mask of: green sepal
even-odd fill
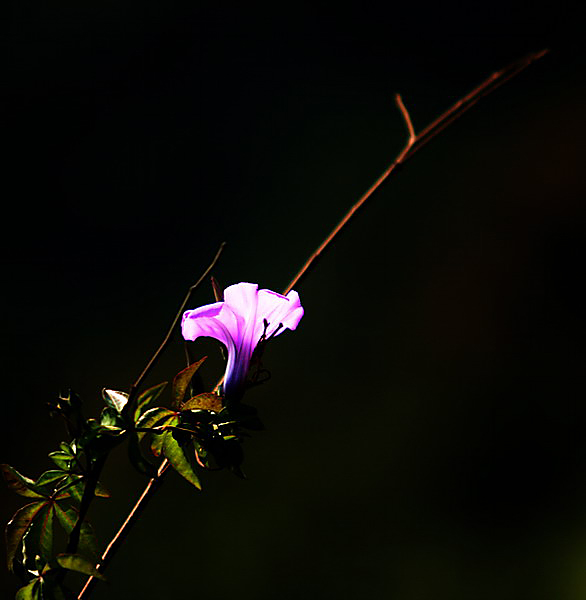
[[[42,501],[29,504],[23,507],[16,512],[6,526],[5,532],[7,559],[7,565],[9,570],[13,573],[13,562],[21,542],[28,529],[38,513],[47,505],[48,501]]]
[[[85,575],[94,577],[99,579],[105,581],[105,577],[97,570],[94,564],[82,556],[77,554],[59,554],[56,558],[57,563],[63,568],[81,573]]]
[[[168,382],[163,382],[146,390],[139,395],[137,399],[133,415],[133,422],[137,422],[140,417],[145,411],[149,405],[156,401],[168,384]]]
[[[41,578],[35,578],[28,583],[17,591],[15,598],[15,600],[41,600]]]
[[[104,388],[102,391],[102,396],[104,401],[108,406],[116,411],[116,412],[121,413],[124,407],[128,401],[128,394],[124,392],[117,391]]]
[[[216,302],[221,302],[224,300],[222,287],[220,285],[218,281],[212,276],[211,277],[211,283],[214,295]]]
[[[168,419],[176,416],[176,412],[163,407],[155,407],[146,411],[138,420],[136,424],[136,429],[150,429],[152,428],[163,419]],[[138,432],[138,439],[141,440],[147,432]]]
[[[23,561],[26,567],[30,569],[35,569],[36,557],[40,557],[42,563],[44,564],[50,560],[52,556],[53,544],[53,525],[54,515],[53,502],[47,502],[35,516],[23,537]]]
[[[97,542],[90,522],[84,521],[81,527],[79,542],[78,547],[80,552],[86,554],[91,558],[96,558],[98,555],[98,549]],[[76,524],[79,512],[74,507],[64,507],[55,502],[54,507],[55,514],[61,526],[69,537]]]
[[[182,403],[181,410],[207,410],[219,413],[223,408],[221,396],[212,392],[206,392],[193,397]]]
[[[162,452],[169,461],[172,467],[190,483],[201,491],[201,484],[191,464],[185,455],[183,450],[173,435],[173,431],[168,431],[163,434]]]
[[[174,405],[179,406],[184,397],[190,382],[193,376],[207,358],[206,356],[178,373],[175,377],[172,384]]]
[[[31,479],[21,474],[8,464],[1,464],[0,468],[8,486],[11,490],[22,496],[32,498],[41,498],[46,496],[35,490],[35,482]]]

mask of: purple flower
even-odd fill
[[[267,289],[258,290],[257,284],[243,282],[227,287],[224,292],[224,301],[206,305],[184,313],[182,321],[182,334],[185,339],[192,341],[202,336],[215,338],[227,346],[228,358],[224,381],[224,393],[229,398],[238,399],[243,390],[253,352],[260,341],[280,334],[286,329],[295,330],[304,313],[297,292],[292,290],[285,296]]]

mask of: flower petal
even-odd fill
[[[267,337],[273,335],[279,335],[286,329],[294,330],[303,316],[304,312],[300,302],[299,296],[296,292],[292,290],[285,296],[267,289],[263,289],[258,292],[257,323],[254,336],[255,344],[260,338],[265,330],[264,323],[265,318],[269,324],[266,333]],[[282,325],[281,329],[278,325]]]
[[[238,335],[239,327],[235,316],[232,311],[226,308],[223,302],[219,302],[203,306],[194,310],[189,310],[184,313],[181,326],[183,338],[190,341],[194,341],[199,337],[211,337],[216,339],[223,343],[229,351],[234,348],[234,337]]]

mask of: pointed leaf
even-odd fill
[[[81,573],[90,576],[105,580],[105,578],[95,567],[95,565],[80,555],[76,554],[59,554],[56,558],[57,563],[63,568]]]
[[[18,494],[26,497],[35,498],[41,498],[45,496],[35,491],[35,482],[31,479],[22,475],[12,467],[6,464],[2,464],[0,467],[9,488]]]
[[[160,456],[162,452],[162,448],[164,439],[165,431],[163,431],[159,434],[154,434],[151,443],[151,450],[156,457]],[[179,419],[174,413],[174,415],[166,419],[159,423],[159,427],[168,426],[174,426],[179,423]]]
[[[83,491],[85,486],[85,480],[84,476],[76,474],[69,474],[59,487],[59,497],[62,498],[70,497],[79,504],[83,495]],[[107,498],[111,497],[110,493],[99,481],[96,485],[94,494],[98,497]]]
[[[86,521],[82,525],[80,535],[79,546],[78,544],[79,551],[93,558],[98,557],[98,548],[97,543],[93,529],[90,523]],[[58,503],[54,503],[54,508],[55,514],[60,524],[69,537],[77,522],[78,512],[72,507],[64,507]]]
[[[136,428],[143,429],[148,429],[152,428],[163,419],[176,416],[176,412],[163,407],[156,407],[146,411],[139,419],[136,424]],[[138,432],[138,439],[141,440],[147,432]]]
[[[163,434],[163,442],[162,449],[163,453],[177,472],[198,489],[201,490],[201,484],[191,464],[186,457],[183,450],[173,436],[172,432],[168,431]]]
[[[69,453],[62,451],[54,451],[48,455],[51,459],[60,469],[67,470],[71,469],[71,464],[73,457]]]
[[[120,429],[124,429],[126,425],[123,418],[119,412],[114,408],[107,406],[103,410],[100,416],[100,425],[110,428]]]
[[[189,399],[181,406],[181,410],[210,410],[219,413],[222,409],[222,400],[220,396],[214,393],[203,393]]]
[[[60,447],[60,451],[64,452],[70,456],[72,457],[74,456],[74,452],[72,448],[69,444],[65,442],[61,442],[59,446]],[[72,442],[73,445],[76,442]]]
[[[45,500],[41,502],[35,502],[27,505],[18,510],[13,517],[7,524],[5,532],[7,555],[7,563],[9,571],[13,570],[13,561],[23,537],[27,531],[33,520],[47,503]]]
[[[149,404],[154,403],[167,386],[168,382],[163,382],[142,392],[137,399],[136,407],[134,411],[133,420],[135,422],[139,419],[140,415],[145,411]]]
[[[35,484],[36,489],[40,491],[47,491],[50,495],[56,487],[58,487],[59,482],[63,480],[67,477],[67,473],[61,470],[48,470],[39,476]]]
[[[161,433],[153,436],[150,447],[152,452],[154,456],[159,457],[161,456],[164,437],[165,433]]]
[[[78,546],[78,551],[94,559],[99,556],[99,549],[96,536],[92,525],[86,520],[82,525],[80,533],[80,538]]]
[[[53,520],[54,514],[53,507],[51,502],[47,502],[43,508],[36,515],[23,538],[23,551],[24,563],[30,568],[34,568],[35,563],[35,559],[38,555],[44,564],[51,559],[53,546]]]
[[[114,409],[119,413],[121,413],[128,400],[128,394],[118,391],[108,389],[104,388],[102,391],[102,396],[106,404],[110,407]]]
[[[70,497],[73,501],[79,505],[81,502],[85,485],[84,479],[82,475],[70,475],[67,482],[73,484],[64,489],[62,493],[65,497]]]
[[[40,578],[35,578],[26,585],[18,590],[15,597],[15,600],[35,600],[39,599],[40,585]]]
[[[102,484],[98,481],[95,488],[95,496],[102,498],[110,498],[111,494],[109,490]]]
[[[188,386],[193,376],[203,363],[207,357],[203,357],[202,359],[194,363],[176,375],[173,381],[173,396],[175,404],[179,404],[183,400]]]

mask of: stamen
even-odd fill
[[[259,345],[261,343],[267,340],[266,335],[269,324],[268,320],[265,317],[263,320],[263,324],[264,328],[263,332],[258,342]]]
[[[279,323],[278,327],[277,327],[269,337],[268,339],[267,337],[267,341],[275,336],[279,330],[283,327],[283,324],[281,323]]]

